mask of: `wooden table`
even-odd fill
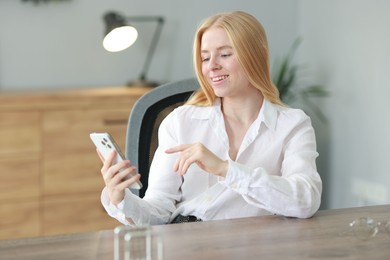
[[[368,259],[390,259],[390,237],[382,230],[373,238],[367,241],[358,240],[349,230],[349,223],[358,217],[369,216],[379,221],[390,220],[390,205],[319,211],[312,219],[298,219],[275,216],[270,216],[180,224],[157,226],[152,227],[154,232],[159,232],[164,238],[164,259],[168,260],[215,259],[237,259],[241,260],[254,259]],[[39,260],[54,259],[88,260],[93,259],[113,259],[113,230],[59,236],[43,237],[0,241],[0,260],[17,259]]]

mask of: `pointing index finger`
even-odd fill
[[[183,144],[185,145],[180,145],[173,147],[169,148],[166,150],[164,151],[169,154],[171,153],[174,153],[182,151],[189,147],[189,145],[187,144]]]

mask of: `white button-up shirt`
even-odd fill
[[[225,127],[220,101],[218,98],[213,106],[203,107],[185,105],[176,109],[164,119],[159,130],[159,145],[151,166],[147,192],[142,200],[127,189],[123,201],[116,206],[109,202],[106,189],[102,193],[102,203],[109,215],[128,225],[126,217],[132,219],[136,225],[157,224],[168,223],[179,214],[186,215],[193,215],[205,221],[210,220],[235,218],[274,214],[303,218],[312,216],[318,209],[320,205],[322,189],[322,182],[316,168],[316,160],[317,156],[315,134],[309,117],[301,110],[279,106],[265,100],[257,118],[247,131],[234,161],[229,158],[229,142]],[[173,165],[178,155],[165,153],[165,149],[182,144],[198,143],[198,141],[223,160],[228,160],[228,171],[225,178],[215,176],[200,169],[196,164],[191,165],[184,177],[173,171]]]

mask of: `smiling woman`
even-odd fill
[[[147,190],[142,198],[131,192],[127,187],[139,179],[138,169],[127,160],[114,164],[114,153],[102,160],[103,164],[101,171],[105,186],[102,191],[101,202],[107,213],[125,225],[139,226],[240,218],[273,214],[301,218],[309,218],[318,210],[321,201],[322,183],[315,161],[318,156],[314,131],[310,119],[303,111],[286,107],[280,100],[277,88],[272,84],[269,67],[269,56],[267,38],[262,24],[251,14],[241,11],[235,11],[213,15],[205,19],[196,31],[193,44],[193,61],[196,77],[200,87],[184,105],[178,107],[165,117],[158,129],[158,144],[150,166]],[[135,173],[134,177],[126,178]]]

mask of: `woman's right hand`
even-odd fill
[[[102,156],[97,149],[97,152],[99,156],[103,163],[103,165],[101,169],[101,173],[103,177],[106,187],[108,191],[108,195],[111,202],[115,205],[119,204],[124,198],[125,194],[125,189],[133,183],[140,179],[140,174],[136,174],[136,168],[130,164],[130,160],[125,160],[113,165],[113,161],[116,155],[116,151],[114,149],[109,155],[105,161]],[[132,174],[136,175],[130,178],[127,177]]]

